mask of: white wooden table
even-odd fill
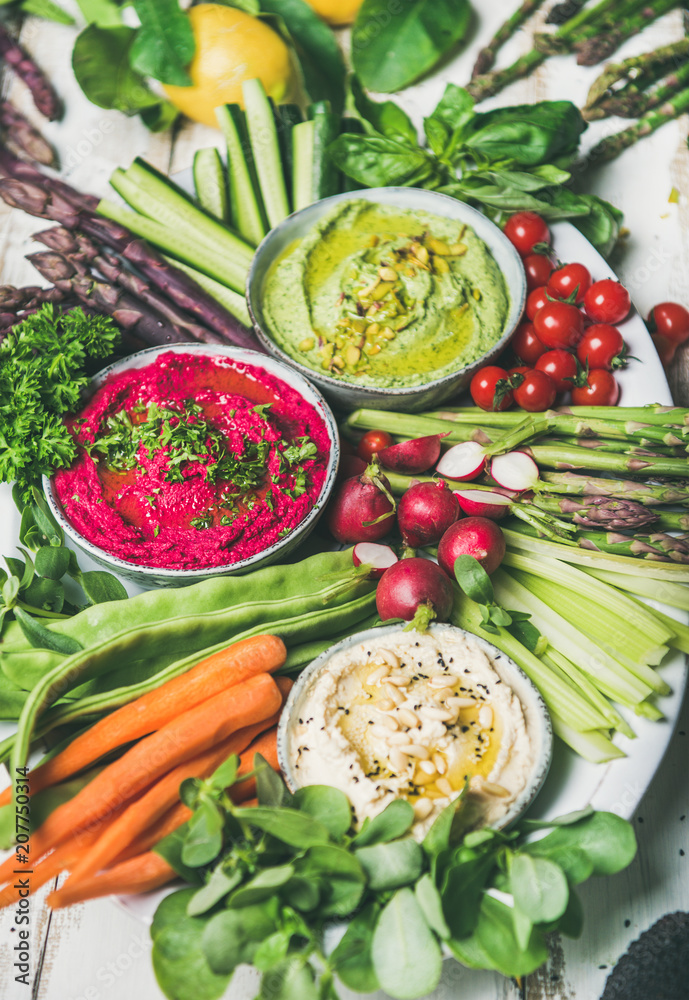
[[[611,968],[639,934],[666,913],[689,906],[689,770],[686,765],[689,742],[689,706],[687,702],[665,761],[636,811],[634,822],[639,841],[639,854],[628,870],[614,877],[588,882],[581,891],[587,921],[580,941],[554,942],[550,963],[520,986],[495,974],[468,970],[451,961],[446,962],[442,982],[431,1000],[447,1000],[461,996],[478,1000],[597,1000]],[[31,988],[14,981],[13,949],[17,936],[9,910],[0,914],[0,999],[11,1000],[162,1000],[150,965],[148,928],[109,899],[99,900],[51,914],[44,904],[47,888],[32,897],[31,952]],[[627,152],[614,164],[587,175],[586,187],[622,207],[630,233],[614,263],[642,315],[656,302],[670,298],[689,304],[689,158],[686,116]],[[201,126],[187,126],[173,135],[151,135],[137,121],[93,107],[84,100],[72,78],[69,59],[75,30],[31,19],[24,27],[22,41],[53,77],[67,104],[64,121],[47,125],[39,121],[20,83],[8,85],[13,102],[35,120],[59,151],[65,173],[75,186],[97,193],[106,193],[109,172],[140,154],[164,171],[188,168],[194,148],[219,143],[218,134]],[[483,0],[469,53],[448,64],[436,76],[405,92],[400,100],[417,121],[438,101],[446,81],[466,83],[477,46],[487,39],[517,0]],[[569,56],[548,61],[531,79],[516,84],[495,101],[499,103],[569,98],[581,104],[596,71],[576,68]],[[0,283],[37,284],[37,275],[22,256],[31,250],[30,234],[42,228],[41,222],[0,205]],[[681,15],[675,11],[621,49],[623,57],[682,36]],[[689,405],[689,348],[679,354],[669,378],[677,401]],[[249,970],[239,970],[227,994],[227,1000],[246,1000],[258,988]],[[584,147],[625,123],[606,121],[592,127],[584,138]],[[501,62],[530,47],[523,33],[506,47]],[[643,790],[630,784],[627,802],[637,802]],[[673,187],[681,193],[677,204],[669,201]],[[342,991],[347,1000],[358,995]]]

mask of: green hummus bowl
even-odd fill
[[[257,250],[247,284],[248,305],[258,337],[271,353],[294,366],[323,389],[333,403],[345,408],[363,406],[420,409],[447,399],[465,387],[474,372],[501,352],[521,317],[526,293],[522,260],[500,230],[482,214],[451,197],[419,189],[380,188],[333,196],[292,215],[268,235]]]

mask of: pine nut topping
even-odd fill
[[[386,682],[383,687],[384,692],[388,698],[392,700],[395,705],[401,705],[406,699],[396,686]]]
[[[387,679],[388,682],[398,687],[404,687],[408,685],[410,678],[403,674],[396,674],[394,675],[390,675]]]
[[[446,706],[453,709],[460,710],[464,708],[469,708],[475,706],[475,699],[457,696],[456,697],[448,698],[446,702]]]
[[[437,721],[446,722],[452,720],[454,717],[453,713],[444,709],[433,707],[435,706],[424,706],[420,709],[420,713],[429,719]]]
[[[398,747],[393,747],[390,751],[389,756],[389,760],[391,767],[396,773],[400,773],[406,770],[409,764],[409,760]]]
[[[511,792],[503,786],[493,782],[485,781],[483,785],[483,792],[489,795],[504,798],[509,796]]]
[[[404,751],[409,755],[422,760],[427,760],[430,756],[429,752],[427,748],[418,744],[409,744]]]
[[[398,720],[403,724],[410,727],[414,727],[418,726],[418,719],[414,712],[407,708],[398,708],[395,714]]]
[[[430,685],[435,688],[442,688],[448,686],[448,679],[446,675],[433,675],[430,680]]]
[[[432,800],[424,796],[424,797],[419,798],[413,806],[415,818],[418,820],[423,820],[429,815],[433,807]]]
[[[408,745],[411,741],[409,735],[399,731],[394,732],[390,732],[387,737],[388,742],[392,745],[398,745],[403,746]]]
[[[432,759],[436,769],[440,775],[444,775],[447,769],[447,764],[445,758],[439,753],[434,753]]]
[[[491,728],[493,721],[493,711],[491,707],[487,705],[483,705],[479,711],[478,716],[479,724],[484,728]]]
[[[434,763],[430,760],[422,760],[419,764],[419,768],[425,773],[429,775],[436,775],[436,769]]]
[[[378,710],[382,712],[387,712],[393,710],[396,704],[390,699],[382,699],[377,702],[377,706]]]
[[[436,782],[436,786],[440,792],[449,797],[453,795],[453,790],[451,785],[448,779],[444,777],[439,777]]]
[[[398,730],[398,724],[395,718],[391,715],[379,713],[379,723],[386,727],[389,730],[394,732]]]
[[[390,667],[386,664],[382,664],[370,672],[367,679],[367,683],[371,685],[382,683],[382,679],[388,675],[390,671]]]

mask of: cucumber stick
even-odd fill
[[[275,121],[271,104],[259,79],[252,79],[243,82],[242,91],[246,112],[246,119],[253,156],[267,218],[271,227],[275,227],[289,215],[289,207]]]
[[[216,116],[227,146],[228,160],[228,182],[230,205],[230,215],[238,231],[243,237],[254,245],[258,245],[266,234],[268,228],[250,147],[244,113],[238,104],[229,104],[216,109]]]
[[[285,184],[290,205],[292,208],[293,172],[292,129],[304,120],[298,106],[294,104],[283,104],[273,108],[277,131]]]
[[[238,292],[186,264],[171,258],[167,258],[169,262],[192,278],[206,291],[223,306],[243,324],[250,329],[252,325],[246,302],[246,296]]]
[[[212,147],[199,150],[195,153],[193,163],[193,176],[196,195],[198,201],[205,210],[219,220],[225,222],[229,222],[227,186],[224,165],[217,149]]]
[[[334,141],[339,133],[340,118],[331,112],[329,102],[322,101],[311,105],[309,112],[314,124],[314,133],[312,167],[312,188],[314,201],[336,194],[339,190],[339,172],[332,162],[327,151],[328,146]]]
[[[312,174],[315,127],[313,120],[308,120],[296,125],[292,130],[293,174],[292,191],[293,211],[298,211],[313,203],[314,199],[313,194]]]

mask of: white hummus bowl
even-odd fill
[[[55,492],[52,478],[43,477],[43,486],[47,502],[54,516],[67,537],[79,548],[105,569],[126,580],[145,588],[186,586],[218,575],[239,575],[269,564],[283,558],[307,537],[315,526],[334,487],[339,461],[339,438],[334,416],[320,392],[295,370],[272,357],[244,348],[197,344],[184,344],[149,348],[110,365],[94,376],[85,394],[88,399],[111,376],[134,369],[141,369],[154,362],[159,355],[164,353],[189,354],[215,357],[220,356],[264,369],[299,392],[304,400],[317,410],[326,427],[330,445],[330,452],[323,485],[312,509],[304,519],[292,532],[260,552],[228,565],[198,569],[169,569],[139,565],[110,554],[82,536],[67,518]]]
[[[545,781],[551,762],[553,750],[553,730],[548,710],[537,688],[516,663],[490,643],[466,631],[447,624],[430,625],[430,632],[470,637],[491,660],[491,664],[503,683],[509,686],[520,701],[529,737],[532,743],[532,767],[525,784],[503,815],[492,825],[499,830],[511,825],[528,809]],[[301,672],[290,693],[280,718],[277,736],[277,749],[280,769],[290,790],[294,791],[303,784],[292,764],[292,745],[299,718],[303,717],[308,694],[318,675],[326,670],[329,662],[334,655],[353,646],[400,631],[404,624],[394,624],[370,629],[351,636],[326,650]]]
[[[323,199],[291,215],[268,233],[256,250],[248,275],[246,289],[248,307],[257,337],[269,353],[295,369],[319,387],[334,406],[347,410],[361,407],[415,411],[429,408],[449,399],[466,387],[476,371],[496,358],[505,348],[521,319],[526,299],[526,278],[520,256],[501,230],[482,213],[453,197],[429,190],[403,187],[381,187],[348,192]],[[487,246],[503,274],[509,297],[509,311],[502,333],[494,345],[479,358],[468,365],[434,380],[411,387],[392,387],[358,386],[301,364],[275,343],[269,334],[262,309],[263,289],[271,265],[292,243],[303,238],[338,202],[361,199],[411,210],[423,211],[468,224]]]

